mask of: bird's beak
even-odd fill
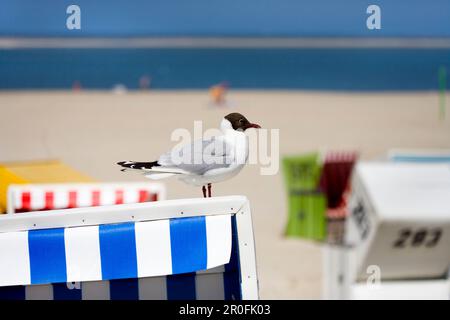
[[[261,126],[257,124],[253,123],[249,123],[245,128],[245,129],[254,128],[258,129],[262,127]]]

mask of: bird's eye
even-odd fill
[[[242,117],[240,120],[239,118],[239,123],[242,123],[240,124],[244,123],[244,119]]]

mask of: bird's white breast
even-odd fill
[[[248,145],[248,137],[242,132],[238,131],[232,130],[226,130],[224,135],[216,138],[219,139],[223,139],[230,147],[230,157],[227,159],[232,159],[227,167],[213,169],[206,172],[202,175],[188,175],[180,177],[181,180],[189,184],[200,186],[210,183],[215,183],[227,180],[233,177],[239,173],[247,162],[249,146]]]

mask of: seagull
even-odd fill
[[[149,162],[123,161],[116,163],[124,168],[120,171],[132,171],[142,174],[146,177],[154,180],[161,179],[173,176],[178,176],[180,180],[188,184],[202,187],[203,197],[207,198],[207,187],[208,189],[208,197],[211,197],[211,185],[231,178],[238,174],[247,162],[248,156],[248,139],[244,132],[248,129],[253,128],[262,128],[257,124],[249,122],[246,117],[239,113],[230,113],[221,120],[220,127],[221,134],[208,139],[202,139],[196,140],[189,144],[178,146],[174,148],[170,151],[161,155],[158,160]]]

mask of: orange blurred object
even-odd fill
[[[224,82],[219,84],[215,85],[210,88],[210,95],[213,102],[217,105],[221,105],[225,104],[226,100],[225,97],[228,90],[228,84]]]

